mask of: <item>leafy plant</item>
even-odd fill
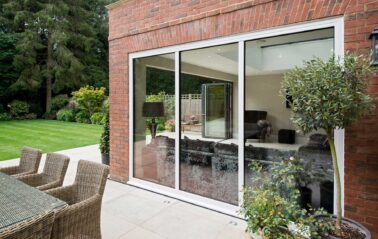
[[[0,113],[5,113],[6,112],[4,107],[0,102]]]
[[[15,100],[11,102],[9,106],[11,115],[14,117],[18,118],[21,117],[26,114],[29,113],[29,109],[30,105],[27,102],[23,101]]]
[[[75,118],[74,119],[74,115],[73,110],[65,108],[60,110],[57,113],[57,120],[60,121],[73,122]]]
[[[373,111],[375,106],[371,97],[367,94],[368,84],[368,80],[373,71],[370,67],[370,59],[352,54],[346,53],[343,60],[339,58],[333,57],[326,62],[318,58],[305,62],[303,67],[297,67],[285,74],[284,80],[282,84],[281,93],[284,96],[287,92],[292,98],[291,106],[292,112],[291,120],[304,135],[314,130],[323,129],[327,134],[332,156],[336,187],[337,215],[336,230],[338,234],[341,228],[342,213],[341,200],[341,186],[339,168],[335,147],[333,132],[334,129],[343,129],[351,125]]]
[[[321,238],[332,228],[328,221],[320,221],[316,220],[315,215],[326,214],[321,210],[314,210],[312,209],[310,213],[300,207],[299,202],[300,193],[299,192],[296,177],[303,169],[296,159],[292,158],[289,160],[283,160],[270,166],[265,166],[255,160],[251,166],[252,170],[256,172],[252,180],[253,187],[244,189],[244,199],[241,211],[248,220],[248,230],[254,233],[258,232],[263,235],[263,238],[271,239],[304,238],[302,237]],[[293,225],[295,230],[288,228]]]
[[[0,121],[8,121],[12,120],[12,116],[8,113],[0,113]]]
[[[110,132],[109,117],[109,113],[108,113],[104,115],[106,120],[105,119],[104,129],[101,138],[100,145],[100,149],[101,153],[105,154],[109,154],[110,149],[109,145],[110,135],[109,136]]]
[[[76,113],[75,117],[75,121],[79,123],[88,123],[86,124],[90,123],[90,120],[87,114],[85,113],[87,112],[81,111],[80,111]]]
[[[67,105],[69,101],[69,97],[67,95],[63,94],[62,95],[58,95],[52,98],[52,111],[56,111],[55,112],[67,106]]]
[[[165,125],[165,129],[171,132],[174,132],[175,130],[175,120],[173,119],[169,119],[171,120],[166,121]]]
[[[77,103],[80,110],[84,112],[87,116],[91,116],[93,113],[102,111],[102,106],[105,99],[105,88],[101,87],[102,88],[96,88],[91,86],[87,86],[79,89],[79,90],[72,93],[74,99]]]
[[[22,119],[29,120],[38,118],[36,117],[38,116],[34,113],[29,113],[24,115],[20,118]]]
[[[93,114],[92,115],[90,118],[90,120],[92,124],[96,124],[100,125],[103,124],[104,120],[104,118],[105,114],[101,112],[97,112]]]

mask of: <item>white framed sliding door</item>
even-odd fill
[[[237,216],[243,196],[241,190],[246,184],[247,159],[251,154],[247,148],[256,145],[253,138],[257,136],[257,144],[261,139],[261,132],[254,132],[246,122],[245,111],[266,111],[268,117],[276,131],[292,127],[276,119],[274,115],[280,110],[286,110],[268,104],[264,98],[264,92],[260,98],[252,98],[260,92],[253,93],[260,85],[264,89],[268,73],[272,79],[292,66],[283,66],[275,57],[280,53],[292,61],[297,59],[290,59],[291,46],[301,47],[311,53],[311,44],[320,44],[328,37],[321,29],[332,29],[333,52],[339,56],[343,57],[344,31],[344,19],[340,17],[330,19],[303,23],[243,34],[133,53],[129,57],[129,184],[232,215]],[[232,103],[225,108],[222,104],[228,102],[218,99],[214,104],[212,114],[204,118],[204,109],[201,105],[201,86],[208,84],[232,84]],[[229,107],[232,112],[229,122],[229,137],[213,137],[216,133],[216,124],[223,122],[218,111]],[[343,179],[344,143],[344,131],[334,131]],[[203,137],[203,128],[206,124],[212,126],[213,134],[208,137]],[[270,149],[282,149],[285,145],[265,143],[264,146]],[[148,108],[153,102],[163,102],[159,110]],[[324,33],[324,39],[314,38],[319,32]],[[150,132],[154,126],[157,130],[156,136]],[[264,103],[255,104],[259,99],[263,99]],[[272,142],[278,141],[273,134]],[[299,35],[304,32],[311,32],[307,34]],[[299,42],[298,37],[303,37]],[[270,42],[268,46],[265,42]]]

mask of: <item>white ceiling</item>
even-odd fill
[[[304,60],[308,60],[315,56],[326,59],[333,55],[333,29],[324,29],[315,31],[307,32],[263,39],[246,42],[246,76],[257,75],[267,75],[283,73],[290,69],[296,65],[301,65]],[[233,44],[225,45],[186,51],[182,52],[181,58],[183,62],[201,67],[236,75],[238,71],[238,44]],[[173,59],[174,54],[168,54],[161,57]]]

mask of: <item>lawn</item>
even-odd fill
[[[57,151],[89,145],[98,144],[99,142],[102,130],[102,126],[69,122],[65,122],[49,120],[16,120],[14,121],[4,121],[0,122],[0,161],[9,159],[18,158],[20,153],[20,149],[24,146],[28,146],[41,149],[44,153]]]

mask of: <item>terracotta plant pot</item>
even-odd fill
[[[354,228],[357,228],[361,233],[365,234],[365,239],[371,239],[371,234],[369,230],[365,227],[359,223],[351,219],[346,218],[342,218],[342,223],[345,224],[346,224]],[[340,239],[339,237],[331,236],[328,237],[331,239]],[[332,216],[332,219],[335,220],[336,220],[336,216]],[[320,216],[318,219],[325,218]]]

